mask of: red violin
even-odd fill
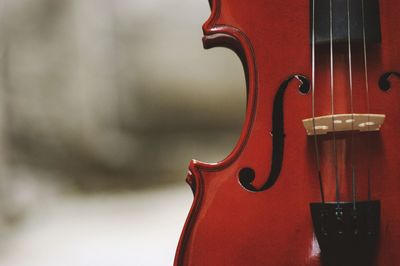
[[[193,160],[190,165],[187,180],[196,195],[182,233],[175,259],[175,265],[329,265],[400,266],[400,41],[400,0],[211,0],[211,17],[203,26],[205,48],[223,46],[233,50],[242,61],[246,76],[248,96],[245,122],[239,141],[230,155],[219,163],[209,164]]]

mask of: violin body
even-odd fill
[[[242,61],[246,77],[248,94],[245,120],[239,140],[231,153],[221,162],[210,164],[194,160],[190,164],[187,180],[194,193],[194,200],[180,239],[175,259],[175,265],[367,265],[391,266],[400,265],[400,81],[395,73],[400,70],[400,0],[379,0],[380,30],[380,41],[366,44],[369,53],[364,53],[362,42],[349,43],[353,54],[350,62],[346,43],[313,45],[310,28],[312,1],[296,0],[211,0],[211,17],[203,26],[204,36],[203,41],[206,48],[221,46],[233,50]],[[328,255],[331,248],[322,249],[315,222],[310,211],[310,204],[321,202],[321,189],[326,203],[354,203],[354,207],[373,200],[379,201],[380,211],[374,218],[377,222],[372,246],[354,252],[356,257],[346,258],[354,253],[335,252],[333,257]],[[378,131],[363,132],[356,130],[354,122],[350,131],[322,134],[316,138],[307,134],[302,121],[311,117],[332,115],[333,108],[335,114],[350,114],[354,121],[354,114],[385,114],[385,120]],[[345,232],[352,240],[359,231]],[[344,232],[335,227],[332,234]],[[372,223],[365,214],[367,227]],[[333,223],[340,222],[338,217],[333,217]],[[319,168],[315,165],[318,154]],[[368,68],[366,77],[365,58]],[[348,248],[357,250],[357,245]]]

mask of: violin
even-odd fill
[[[247,103],[245,120],[239,140],[231,153],[222,161],[210,164],[194,160],[190,163],[187,180],[194,193],[194,200],[180,238],[175,258],[174,265],[329,265],[400,266],[400,23],[400,0],[210,0],[211,15],[203,26],[205,48],[226,47],[235,52],[242,62],[247,84]]]

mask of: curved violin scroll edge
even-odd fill
[[[257,72],[253,47],[245,34],[238,29],[227,25],[218,25],[215,23],[218,19],[220,10],[220,0],[211,0],[210,3],[212,10],[210,17],[203,26],[204,37],[203,38],[203,44],[205,49],[216,47],[224,47],[234,51],[241,61],[244,69],[247,88],[247,104],[245,120],[242,132],[238,141],[231,153],[223,160],[217,163],[211,164],[206,163],[195,160],[191,161],[186,181],[190,186],[194,194],[194,199],[188,215],[180,238],[175,256],[174,266],[184,265],[186,252],[191,233],[202,204],[202,200],[204,193],[204,177],[202,173],[204,171],[210,172],[222,170],[230,166],[241,154],[246,144],[250,134],[255,114],[255,110],[257,102]]]
[[[227,48],[233,51],[239,58],[242,64],[245,75],[247,95],[248,95],[249,79],[248,67],[244,49],[243,48],[240,43],[236,38],[232,36],[227,34],[218,33],[211,35],[207,35],[203,37],[203,46],[205,49],[209,49],[217,47],[222,47]]]
[[[205,49],[208,49],[216,47],[222,47],[230,49],[238,56],[241,61],[245,75],[247,95],[247,104],[244,125],[239,139],[231,153],[223,160],[217,163],[209,164],[196,161],[198,167],[208,171],[215,171],[223,169],[229,166],[238,158],[247,142],[250,134],[254,119],[257,102],[257,93],[258,89],[257,78],[257,71],[253,47],[245,34],[238,29],[227,25],[215,25],[209,28],[208,27],[208,21],[203,27],[203,29],[205,34],[203,38],[203,44]]]
[[[305,76],[297,75],[293,75],[283,82],[276,93],[274,100],[272,118],[272,128],[271,135],[273,139],[272,154],[272,158],[270,168],[270,173],[266,183],[260,188],[255,188],[252,183],[256,177],[253,169],[249,168],[243,168],[239,173],[239,183],[246,189],[253,192],[259,192],[264,191],[272,187],[278,179],[282,168],[284,149],[284,140],[285,136],[284,129],[284,94],[290,82],[294,79],[298,80],[300,84],[298,88],[299,92],[304,95],[310,91],[310,82]]]
[[[380,78],[378,83],[381,90],[386,92],[390,90],[391,89],[391,85],[390,78],[391,76],[395,76],[398,78],[400,78],[400,73],[398,72],[393,71],[391,72],[387,72],[383,74]]]

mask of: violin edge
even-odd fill
[[[245,146],[250,134],[256,110],[257,82],[257,72],[254,52],[251,43],[245,34],[233,26],[217,24],[220,11],[220,0],[210,0],[211,14],[207,21],[202,25],[204,35],[202,39],[204,48],[209,49],[217,47],[227,48],[234,52],[239,58],[242,64],[245,73],[247,96],[247,103],[245,120],[243,128],[238,141],[229,155],[224,159],[216,163],[206,163],[195,160],[191,160],[186,180],[192,190],[194,197],[192,204],[182,230],[176,251],[174,262],[174,266],[184,265],[187,242],[189,241],[190,234],[198,213],[201,208],[202,199],[204,192],[204,185],[202,171],[211,172],[221,170],[230,166],[240,155]]]

